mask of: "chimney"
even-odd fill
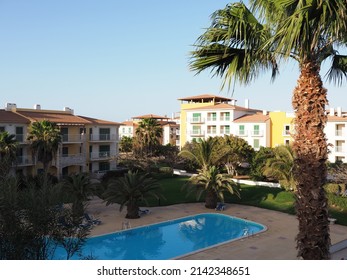
[[[231,101],[231,105],[235,106],[236,105],[236,101],[238,100],[232,99]]]
[[[249,99],[245,99],[245,108],[249,109]]]
[[[73,115],[74,114],[74,110],[68,107],[64,107],[63,109],[65,112],[69,112]]]
[[[342,108],[341,107],[337,107],[337,116],[340,117],[342,116]]]
[[[334,108],[330,108],[330,113],[329,114],[330,116],[334,116],[335,114]]]
[[[35,110],[41,110],[41,105],[39,104],[35,104],[34,107]]]
[[[265,115],[267,115],[267,110],[263,110],[263,115],[267,116]]]
[[[17,107],[15,103],[6,103],[5,106],[5,111],[15,111]]]

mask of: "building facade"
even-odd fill
[[[53,175],[60,177],[73,173],[84,172],[89,172],[94,175],[102,174],[109,170],[114,170],[117,166],[117,161],[119,146],[119,137],[118,133],[120,124],[119,123],[96,119],[88,117],[74,115],[74,111],[66,106],[63,110],[42,110],[40,105],[35,105],[34,109],[17,108],[16,104],[11,103],[7,103],[5,109],[0,111],[0,130],[8,132],[15,135],[19,145],[17,153],[17,162],[13,169],[15,172],[27,175],[34,175],[43,171],[42,165],[33,154],[30,148],[30,144],[27,140],[30,124],[38,121],[47,120],[56,124],[61,131],[62,141],[59,147],[56,157],[52,162],[49,172]]]

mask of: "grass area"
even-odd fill
[[[267,209],[274,210],[291,214],[295,214],[294,204],[295,198],[293,193],[282,190],[282,189],[258,186],[241,185],[240,190],[241,198],[227,194],[225,199],[227,203],[231,203],[249,205]],[[192,203],[197,202],[196,197],[193,195],[187,196],[185,191],[185,185],[188,179],[187,177],[182,177],[174,176],[169,178],[165,178],[160,180],[162,187],[162,195],[166,198],[161,200],[153,199],[149,199],[149,206],[156,206],[160,205],[162,206],[183,203]],[[347,197],[340,197],[332,194],[328,194],[329,206],[329,212],[331,216],[336,219],[338,224],[347,226]],[[201,197],[200,201],[204,201],[204,197]]]

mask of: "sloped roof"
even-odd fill
[[[246,115],[234,120],[235,123],[254,123],[265,122],[269,120],[270,119],[269,115],[266,115],[258,113],[256,114],[250,115]]]
[[[2,109],[1,111],[0,109],[0,123],[14,123],[29,124],[30,122],[30,120],[29,119],[16,113],[11,111],[7,111]]]
[[[132,119],[150,119],[148,118],[155,119],[170,119],[166,116],[161,116],[153,114],[148,114],[140,116],[132,117]]]
[[[232,99],[215,95],[207,94],[201,94],[203,95],[198,95],[194,96],[179,98],[178,100],[186,101],[197,100],[203,100],[201,99],[208,100],[212,100],[217,99],[221,101],[230,101],[234,99]]]
[[[82,116],[78,116],[78,117],[86,120],[92,124],[103,125],[121,125],[121,123],[117,122],[115,122],[104,120],[97,119],[89,117]]]
[[[47,110],[31,110],[29,111],[17,109],[16,113],[19,114],[24,117],[27,118],[32,122],[47,120],[55,123],[59,125],[83,125],[88,124],[91,122],[87,120],[74,115],[73,114],[61,112],[61,113],[53,111],[51,112]]]

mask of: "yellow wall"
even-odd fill
[[[208,102],[204,103],[181,103],[180,120],[180,146],[183,147],[187,141],[187,134],[186,136],[187,130],[187,114],[186,110],[190,109],[199,108],[207,106],[211,106],[211,102]]]
[[[285,125],[290,125],[291,132],[293,129],[293,121],[294,117],[290,115],[289,115],[285,112],[270,112],[269,114],[271,121],[271,147],[276,147],[276,146],[285,144],[285,139],[289,139],[291,143],[293,141],[292,137],[284,136]]]

